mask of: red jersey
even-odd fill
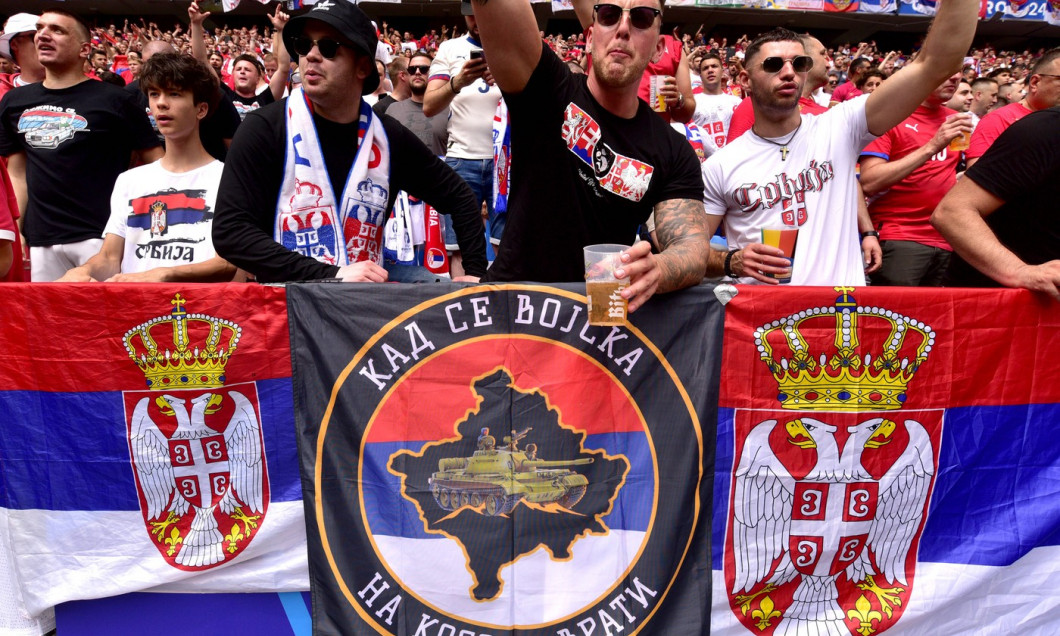
[[[755,118],[751,99],[747,98],[740,103],[733,112],[729,125],[728,137],[726,143],[730,143],[751,128],[755,122]],[[812,98],[802,97],[798,103],[800,114],[819,115],[827,111],[828,109],[816,103]]]
[[[965,154],[968,159],[978,158],[982,156],[1002,132],[1018,120],[1033,112],[1020,103],[1016,102],[997,109],[984,116],[979,122],[972,135],[969,147]]]
[[[906,177],[875,198],[869,205],[869,212],[874,226],[879,228],[880,240],[896,240],[911,241],[928,246],[951,250],[950,244],[928,223],[931,214],[943,197],[956,184],[956,169],[961,153],[944,148]],[[861,155],[879,157],[889,161],[899,160],[928,143],[948,117],[957,112],[945,107],[930,109],[921,106],[905,120],[866,146]]]
[[[10,241],[13,254],[13,260],[10,269],[5,276],[0,276],[0,281],[7,282],[21,282],[25,281],[22,254],[22,247],[16,222],[19,216],[15,193],[7,172],[5,163],[0,160],[0,241]]]
[[[855,85],[852,81],[848,81],[840,85],[833,91],[830,101],[842,102],[847,101],[863,94]]]
[[[638,97],[645,102],[649,102],[650,94],[650,75],[662,75],[676,77],[683,50],[681,42],[672,36],[662,35],[666,47],[657,62],[651,62],[647,67],[642,75],[638,90]],[[672,120],[668,110],[658,113],[668,122]]]

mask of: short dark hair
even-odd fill
[[[1046,51],[1031,67],[1029,73],[1034,74],[1040,73],[1042,69],[1060,57],[1060,46]]]
[[[1001,68],[996,68],[989,72],[987,75],[988,78],[995,79],[1003,73],[1007,73],[1011,75],[1011,70],[1006,67]]]
[[[774,42],[797,42],[801,45],[803,44],[799,35],[788,29],[782,27],[778,27],[770,31],[759,35],[747,48],[745,52],[744,63],[744,67],[750,68],[750,63],[763,45]]]
[[[982,90],[986,85],[991,84],[997,87],[999,83],[994,79],[986,77],[977,77],[971,84],[973,90]]]
[[[887,78],[878,68],[873,68],[862,75],[854,82],[855,86],[860,91],[871,77],[877,77],[883,80]]]
[[[107,54],[105,50],[100,48],[93,48],[91,51],[91,56],[102,55],[107,56]]]
[[[175,52],[165,52],[154,55],[144,62],[138,77],[141,89],[145,95],[151,90],[166,90],[191,91],[194,104],[207,103],[213,110],[219,97],[219,82],[214,72],[203,63],[189,55]]]
[[[250,63],[258,70],[259,74],[264,75],[264,68],[261,62],[253,55],[244,53],[236,56],[232,62],[232,68],[234,69],[237,64],[244,61]]]
[[[699,60],[696,71],[699,71],[702,65],[703,61],[710,59],[716,59],[723,68],[725,64],[725,62],[721,57],[715,50],[711,50],[703,53]]]
[[[873,64],[868,58],[860,57],[858,59],[852,60],[848,68],[848,73],[853,73],[861,71],[871,66]]]

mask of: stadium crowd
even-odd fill
[[[886,51],[870,41],[827,46],[811,35],[779,30],[733,41],[679,28],[662,34],[662,5],[655,0],[624,0],[596,5],[574,2],[582,32],[563,34],[496,25],[493,9],[464,2],[464,24],[413,34],[351,8],[314,9],[293,19],[278,7],[255,27],[203,27],[210,15],[191,2],[187,26],[133,20],[90,27],[63,10],[10,16],[0,38],[0,155],[5,156],[0,215],[0,271],[8,281],[298,280],[332,278],[351,281],[502,280],[566,281],[581,278],[581,245],[604,242],[634,243],[624,256],[633,283],[627,293],[634,310],[652,294],[723,276],[744,283],[925,285],[1011,285],[1045,291],[1060,299],[1060,226],[1055,215],[1060,50],[1010,51],[971,45],[975,23],[958,8],[940,11],[931,34],[913,51]],[[761,230],[774,225],[800,230],[797,257],[763,241]],[[372,156],[357,151],[372,138]],[[526,14],[496,10],[507,20]]]

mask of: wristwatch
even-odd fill
[[[862,232],[860,234],[861,239],[868,237],[874,237],[879,239],[879,232],[874,230]]]

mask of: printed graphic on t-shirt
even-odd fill
[[[196,262],[195,255],[196,246],[204,242],[214,215],[205,200],[206,190],[187,190],[179,191],[170,189],[129,200],[131,211],[126,220],[127,228],[146,230],[140,236],[147,240],[137,243],[135,255],[139,258],[191,263]],[[203,232],[196,232],[190,227],[204,223]]]
[[[604,188],[612,193],[638,203],[647,192],[655,168],[651,165],[618,153],[601,141],[602,133],[599,124],[584,111],[572,102],[566,108],[562,134],[569,150],[585,163],[593,168],[598,183]]]
[[[832,162],[828,161],[818,164],[815,160],[811,160],[807,168],[799,172],[793,177],[787,172],[782,172],[766,183],[745,183],[736,188],[731,195],[732,200],[742,212],[747,213],[760,209],[769,210],[780,204],[782,221],[785,225],[797,227],[803,225],[808,217],[805,201],[805,192],[820,192],[825,184],[833,179],[834,173]]]
[[[247,114],[260,108],[261,104],[256,100],[249,104],[234,98],[232,101],[241,120],[244,120]]]
[[[37,107],[26,109],[19,118],[18,125],[18,132],[25,135],[25,143],[33,148],[54,149],[64,142],[73,138],[76,132],[88,132],[87,120],[76,113],[77,109],[46,105],[42,105]]]

